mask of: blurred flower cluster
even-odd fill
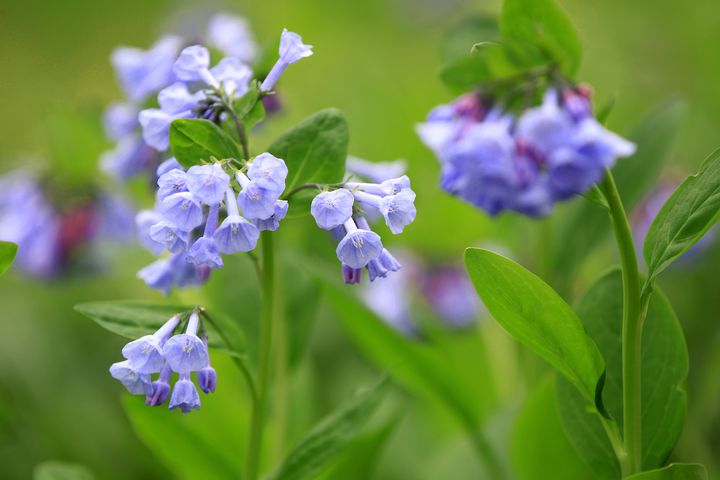
[[[191,379],[191,373],[196,372],[197,383],[204,393],[211,393],[215,391],[218,377],[215,370],[210,364],[206,332],[202,327],[198,313],[194,311],[188,315],[175,315],[153,334],[144,336],[125,345],[122,350],[124,361],[114,363],[110,368],[111,375],[122,383],[131,394],[146,395],[146,405],[158,406],[164,403],[170,396],[169,409],[179,408],[184,414],[200,407],[200,398],[194,383]],[[188,318],[183,333],[175,333],[184,318]],[[174,371],[179,377],[171,391],[170,383]],[[152,374],[159,374],[153,382]]]
[[[602,178],[604,171],[612,166],[617,158],[631,156],[636,149],[633,144],[604,128],[593,115],[589,98],[589,91],[583,88],[566,87],[561,89],[551,88],[546,91],[541,105],[525,109],[519,116],[504,111],[502,107],[476,93],[466,94],[451,104],[438,106],[430,112],[426,121],[418,126],[418,132],[423,142],[434,151],[441,164],[441,187],[447,192],[463,199],[493,215],[510,209],[534,217],[546,215],[551,212],[553,204],[583,193]]]

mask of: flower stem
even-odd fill
[[[640,278],[633,240],[625,211],[612,175],[608,170],[600,186],[607,200],[612,224],[621,259],[623,288],[622,351],[623,417],[623,429],[624,449],[627,456],[626,474],[630,475],[641,471],[642,467],[641,378],[641,349],[642,333],[645,311],[641,303]]]
[[[274,251],[272,233],[264,230],[261,234],[262,250],[261,313],[259,360],[256,397],[253,404],[245,469],[245,480],[256,480],[258,476],[259,465],[262,452],[263,432],[269,384],[272,343],[272,330],[274,319],[274,296],[275,292]]]

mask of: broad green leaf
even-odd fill
[[[604,369],[603,359],[594,343],[585,332],[579,319],[561,297],[538,277],[513,261],[484,249],[468,248],[465,254],[466,267],[478,293],[488,310],[498,323],[517,340],[529,348],[553,366],[576,386],[589,405],[594,405],[596,398],[596,393],[601,386]]]
[[[0,241],[0,275],[4,274],[11,265],[16,257],[17,249],[18,248],[16,244],[10,242]]]
[[[364,353],[381,368],[388,370],[399,384],[425,399],[433,401],[452,413],[467,431],[476,432],[482,425],[483,421],[495,403],[494,385],[482,337],[475,331],[453,334],[448,332],[443,338],[436,334],[424,341],[409,338],[391,327],[363,304],[346,285],[339,284],[336,278],[328,279],[323,278],[326,286],[326,297],[332,310],[341,322],[346,332]],[[474,365],[469,370],[466,365]]]
[[[111,332],[130,339],[135,339],[154,332],[170,318],[177,313],[189,312],[193,307],[155,304],[129,301],[106,301],[80,304],[75,306],[75,310],[93,320],[102,327]],[[212,324],[207,321],[203,322],[208,331],[208,338],[209,346],[236,356],[244,353],[244,339],[243,332],[235,322],[223,316],[210,312],[211,317],[222,331],[228,341],[227,343]]]
[[[264,119],[265,115],[265,110],[261,100],[259,100],[259,91],[257,85],[253,85],[253,87],[244,95],[235,101],[233,105],[233,109],[239,120],[244,126],[246,130],[250,130],[255,125]]]
[[[699,240],[712,226],[720,215],[720,149],[714,152],[703,162],[698,173],[686,179],[664,204],[648,231],[644,246],[644,255],[648,269],[648,283],[652,282],[655,277]]]
[[[500,30],[503,39],[532,47],[537,46],[542,50],[547,61],[558,63],[564,73],[572,76],[579,67],[582,53],[578,35],[566,14],[553,0],[504,0],[500,17]]]
[[[336,411],[321,422],[296,444],[271,477],[274,480],[307,480],[314,479],[326,469],[330,467],[337,458],[349,445],[380,403],[386,388],[386,380],[383,379],[371,387],[360,391]]]
[[[706,468],[700,464],[693,464],[675,463],[660,469],[640,473],[627,477],[626,480],[708,480],[708,475]]]
[[[46,461],[36,466],[33,473],[33,480],[93,480],[96,478],[92,471],[83,465],[73,463],[56,461]]]
[[[270,145],[268,151],[278,157],[284,159],[289,171],[286,183],[286,187],[288,191],[304,183],[336,183],[342,181],[345,170],[345,164],[349,139],[347,122],[341,112],[335,109],[325,109],[306,118],[286,132]]]
[[[179,119],[172,122],[170,129],[170,144],[173,155],[181,165],[187,168],[199,164],[203,161],[209,161],[212,156],[218,159],[234,158],[238,159],[242,157],[237,145],[233,139],[226,132],[209,120],[201,119]]]
[[[144,397],[124,395],[122,403],[137,435],[161,463],[173,473],[174,478],[189,480],[205,479],[212,480],[222,480],[240,477],[246,448],[246,434],[249,424],[250,400],[241,376],[225,355],[210,355],[218,376],[217,391],[211,395],[200,392],[202,405],[200,409],[187,414],[168,410],[167,404],[159,407],[149,407],[144,404]]]
[[[650,469],[663,465],[675,445],[682,429],[686,412],[686,394],[683,387],[688,371],[688,355],[682,330],[669,302],[658,290],[652,297],[644,327],[642,342],[642,422],[643,468]],[[603,391],[603,404],[618,425],[622,425],[623,412],[622,405],[622,275],[618,269],[614,269],[594,283],[579,303],[576,310],[591,337],[595,340],[606,361],[607,371],[605,387]],[[594,471],[604,473],[600,478],[611,478],[620,471],[602,427],[594,414],[586,412],[580,399],[573,396],[572,388],[559,382],[558,387],[561,410],[564,424],[577,449],[592,467]]]
[[[624,206],[629,211],[636,205],[656,182],[669,154],[686,109],[684,102],[672,101],[659,106],[648,113],[632,132],[629,139],[637,145],[637,152],[632,158],[619,159],[612,171]],[[566,214],[558,219],[558,226],[555,232],[551,256],[554,273],[559,280],[567,283],[573,278],[579,263],[586,258],[589,252],[605,239],[611,230],[607,212],[604,208],[599,208],[593,198],[590,202],[577,202],[573,205],[569,205]]]
[[[578,456],[561,425],[555,390],[554,375],[548,375],[534,387],[519,413],[513,430],[511,450],[512,465],[518,480],[534,480],[538,478],[538,472],[542,472],[543,477],[555,480],[574,480],[593,477],[587,467]]]

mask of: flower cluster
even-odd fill
[[[401,234],[405,227],[415,220],[416,210],[414,204],[415,194],[410,187],[410,179],[405,175],[373,183],[357,182],[346,182],[340,187],[332,189],[326,188],[315,196],[311,204],[311,212],[319,228],[332,232],[338,242],[336,254],[341,263],[344,281],[349,284],[360,283],[363,268],[367,269],[370,280],[386,277],[389,273],[399,270],[401,265],[383,245],[380,236],[371,229],[367,219],[383,218],[387,226],[393,234]],[[368,163],[359,163],[355,159],[354,166],[363,169],[368,167]],[[380,177],[384,177],[377,167],[373,172]],[[389,165],[386,169],[395,169],[397,165]]]
[[[119,196],[102,193],[87,198],[67,199],[61,204],[50,199],[46,193],[48,189],[37,175],[21,170],[0,177],[0,240],[16,243],[19,247],[15,264],[22,272],[32,276],[48,278],[62,273],[70,263],[76,251],[97,245],[105,241],[127,241],[132,231],[132,208]]]
[[[463,199],[493,215],[509,209],[531,216],[543,216],[550,212],[554,203],[568,199],[584,192],[601,179],[606,169],[611,167],[617,158],[631,156],[636,149],[633,144],[604,128],[593,116],[587,90],[582,88],[567,88],[559,91],[552,88],[546,92],[542,105],[527,109],[517,118],[476,94],[465,95],[449,105],[441,105],[432,110],[425,123],[418,125],[418,133],[425,144],[434,151],[441,164],[441,187],[446,191]]]
[[[215,392],[217,381],[217,375],[215,370],[210,364],[206,335],[200,325],[199,315],[194,311],[189,316],[183,333],[174,334],[180,325],[183,315],[176,315],[171,318],[153,334],[144,336],[125,345],[122,350],[124,361],[114,363],[109,369],[112,376],[121,382],[131,394],[146,395],[146,405],[157,406],[163,404],[170,396],[169,409],[179,408],[184,414],[200,407],[200,398],[194,383],[191,379],[191,374],[195,371],[198,385],[205,394]],[[172,389],[172,395],[170,383],[174,371],[179,376]],[[151,379],[153,374],[158,374],[155,380]]]
[[[183,286],[206,281],[211,270],[223,267],[222,255],[254,250],[261,230],[277,230],[288,209],[288,202],[279,199],[284,190],[287,171],[284,161],[268,153],[264,153],[245,163],[243,169],[234,170],[227,161],[189,167],[186,172],[173,158],[162,164],[158,172],[158,185],[155,210],[140,211],[136,218],[140,242],[156,255],[167,249],[171,256],[159,260],[141,270],[137,275],[149,286],[168,293],[173,286]],[[226,169],[234,173],[235,184]]]
[[[105,111],[104,124],[107,137],[116,143],[115,147],[101,156],[101,168],[117,179],[126,180],[139,173],[155,167],[160,162],[161,152],[168,147],[164,142],[145,142],[140,130],[139,114],[154,98],[161,91],[170,88],[161,98],[169,110],[180,108],[183,100],[191,101],[178,86],[172,87],[179,79],[174,70],[174,65],[185,42],[181,36],[168,35],[161,38],[147,50],[129,47],[119,47],[112,53],[111,62],[127,100],[111,104]],[[205,43],[243,64],[252,61],[257,53],[257,47],[244,19],[220,12],[210,19],[205,37]],[[226,71],[218,76],[232,74]],[[220,70],[229,66],[225,64]]]

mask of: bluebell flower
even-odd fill
[[[114,149],[103,153],[100,159],[100,165],[102,170],[115,178],[122,180],[126,180],[140,172],[146,170],[156,157],[156,153],[144,143],[142,138],[134,134],[130,134],[122,138],[116,145]]]
[[[109,369],[111,376],[122,383],[129,393],[136,395],[147,395],[151,390],[150,374],[140,374],[131,367],[128,360],[121,362],[117,362],[111,365]]]
[[[172,370],[168,364],[166,363],[163,367],[157,380],[152,382],[150,391],[146,398],[146,405],[153,406],[158,406],[164,403],[167,399],[170,393],[170,387],[169,383],[172,375]]]
[[[312,46],[303,44],[301,37],[297,34],[284,29],[281,36],[279,51],[279,58],[276,62],[267,76],[262,83],[260,87],[262,91],[271,91],[279,78],[284,71],[289,65],[312,55]]]
[[[135,221],[136,225],[137,238],[141,245],[151,252],[157,255],[163,251],[164,245],[151,237],[150,232],[152,227],[162,221],[163,217],[160,213],[153,210],[143,210],[137,213]]]
[[[188,89],[187,85],[181,82],[176,82],[158,92],[158,103],[162,111],[168,114],[178,114],[194,110],[200,100],[204,99],[204,95],[202,91],[191,93]]]
[[[336,252],[338,259],[345,264],[352,268],[363,268],[372,260],[380,256],[383,250],[381,239],[374,231],[357,228],[354,220],[350,218],[343,225],[345,229],[346,233],[338,245]]]
[[[258,228],[240,215],[234,193],[231,188],[226,191],[226,202],[228,215],[214,233],[213,238],[218,249],[221,253],[230,254],[238,252],[247,252],[252,250],[256,247],[259,236]]]
[[[167,197],[160,202],[160,211],[164,217],[179,229],[189,231],[202,224],[204,217],[202,207],[190,192],[180,192]]]
[[[147,109],[140,112],[139,117],[139,121],[142,127],[144,141],[150,146],[159,151],[164,151],[168,149],[169,145],[169,132],[170,124],[177,119],[194,117],[192,111],[187,111],[171,114],[159,109]]]
[[[397,160],[389,162],[371,162],[352,156],[348,156],[346,163],[346,168],[348,172],[354,176],[369,180],[372,182],[380,183],[386,180],[399,177],[405,174],[407,167],[407,162],[404,160]]]
[[[248,63],[255,59],[258,49],[247,22],[243,19],[233,15],[225,13],[218,13],[209,20],[207,36],[209,44],[226,54],[239,59],[243,62]]]
[[[251,69],[239,59],[234,57],[225,57],[217,65],[209,70],[214,79],[221,83],[225,93],[232,97],[242,97],[249,89],[249,84],[253,74]]]
[[[404,227],[413,222],[416,215],[416,209],[414,205],[415,193],[408,188],[398,191],[400,193],[383,196],[379,196],[360,191],[353,192],[354,197],[359,201],[372,207],[378,209],[383,216],[387,225],[394,234],[402,233]]]
[[[175,335],[165,342],[162,348],[162,355],[174,372],[181,374],[188,374],[194,371],[198,371],[208,365],[209,361],[208,349],[204,343],[197,335],[199,319],[197,313],[193,312],[189,318],[186,333]]]
[[[362,268],[354,268],[342,262],[341,266],[343,277],[344,283],[349,284],[359,284],[362,279]]]
[[[241,190],[238,196],[238,204],[244,216],[249,219],[266,219],[272,216],[275,212],[275,204],[281,193],[275,189],[267,189],[263,188],[253,181],[250,180],[246,175],[241,172],[236,172],[236,178],[241,187]]]
[[[273,215],[266,219],[253,219],[252,221],[259,231],[276,231],[279,227],[279,223],[284,219],[287,214],[289,206],[288,202],[284,200],[277,200],[275,203],[275,207]]]
[[[200,45],[193,45],[184,48],[181,52],[174,64],[173,71],[178,79],[187,82],[193,82],[202,81],[213,87],[218,87],[217,80],[209,74],[210,56],[208,49]]]
[[[113,53],[111,59],[120,83],[126,94],[133,102],[141,103],[153,93],[164,87],[173,81],[174,77],[172,69],[182,41],[179,37],[167,36],[162,38],[146,51],[137,48],[125,47],[117,48]]]
[[[194,197],[206,205],[216,205],[221,202],[230,184],[230,177],[223,169],[220,163],[217,162],[210,165],[197,165],[193,166],[188,169],[186,178],[187,188]]]
[[[105,132],[108,138],[117,141],[134,132],[138,125],[138,110],[133,104],[116,102],[110,105],[105,111],[103,115],[103,124]]]
[[[189,240],[189,232],[180,230],[173,224],[165,220],[162,220],[152,226],[149,233],[151,239],[160,244],[171,253],[178,253],[183,251],[187,248]]]
[[[348,182],[345,185],[346,188],[353,190],[361,190],[368,193],[381,196],[397,194],[404,190],[408,190],[411,189],[410,178],[406,175],[402,175],[398,177],[390,177],[385,179],[378,183],[370,183]]]
[[[184,413],[189,413],[194,409],[200,409],[200,402],[199,395],[195,386],[190,379],[189,373],[180,374],[179,380],[175,383],[170,400],[169,409],[174,409],[178,408]]]
[[[219,218],[219,205],[217,204],[210,208],[207,219],[203,236],[196,240],[187,252],[186,259],[188,262],[198,266],[206,266],[215,269],[223,267],[223,262],[213,237],[215,233]]]
[[[173,316],[159,329],[154,334],[145,336],[130,342],[123,347],[122,354],[127,360],[131,368],[136,372],[140,374],[150,374],[160,372],[166,362],[161,351],[166,341],[168,340],[179,323],[180,319],[178,316]]]
[[[161,201],[173,194],[188,191],[187,178],[186,172],[182,169],[172,168],[172,169],[161,174],[157,181],[158,189],[156,193],[157,198]]]
[[[214,368],[210,365],[209,358],[206,366],[200,369],[197,373],[197,381],[200,388],[204,393],[214,393],[216,389],[217,383],[217,374]],[[207,349],[207,338],[204,337],[202,340]]]
[[[384,278],[391,272],[396,272],[401,268],[401,264],[397,260],[387,249],[383,249],[379,257],[370,261],[367,265],[368,274],[371,282],[378,278]]]
[[[181,252],[168,258],[162,258],[138,271],[137,277],[142,280],[151,288],[159,290],[163,292],[167,295],[174,286],[181,287],[196,284],[207,279],[202,277],[202,273],[194,265],[190,264],[185,261],[185,253]]]
[[[311,204],[311,213],[319,227],[326,230],[331,230],[344,224],[353,214],[354,195],[345,189],[338,189],[333,191],[328,191],[322,192],[315,197]]]
[[[163,174],[175,169],[179,170],[184,171],[184,169],[180,163],[173,157],[170,157],[162,162],[156,169],[156,175],[159,179]]]
[[[285,162],[269,153],[265,152],[257,156],[248,163],[247,175],[252,182],[265,189],[282,193],[285,189],[285,182],[288,172]]]

